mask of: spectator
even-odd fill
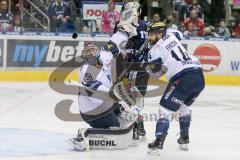
[[[178,20],[176,12],[175,14],[172,14],[167,16],[165,24],[166,24],[168,28],[175,30],[178,30]]]
[[[192,0],[181,0],[183,1],[188,5],[192,4]]]
[[[72,0],[62,0],[63,3],[67,3],[66,4],[68,7],[70,12],[69,13],[70,18],[71,17],[71,20],[74,16],[74,19],[77,15],[77,8],[76,3]],[[48,5],[49,7],[48,3],[50,3],[51,6],[54,2],[55,3],[56,0],[42,0],[47,2],[45,2],[47,7]],[[36,1],[40,1],[38,0],[33,0]],[[70,15],[71,13],[71,16]]]
[[[49,8],[49,15],[51,22],[51,30],[54,29],[55,31],[56,27],[58,29],[60,28],[68,22],[70,18],[70,9],[67,3],[62,0],[57,0],[51,4]]]
[[[13,13],[14,14],[20,11],[20,3],[19,5],[20,1],[18,0],[12,0],[12,6],[11,10]],[[21,3],[22,3],[22,2],[21,1]]]
[[[67,22],[62,24],[60,28],[59,27],[57,31],[60,32],[66,32],[71,33],[76,31],[76,27],[75,27],[73,22],[69,20]]]
[[[219,36],[215,31],[215,27],[211,26],[207,26],[209,27],[205,27],[204,30],[204,36],[213,37],[219,37]]]
[[[238,22],[234,24],[232,28],[232,37],[239,38],[240,38],[240,23]]]
[[[9,31],[13,31],[13,17],[12,13],[8,11],[8,4],[6,0],[2,0],[0,3],[0,31],[5,31],[3,32]]]
[[[102,32],[109,33],[113,33],[116,23],[119,19],[119,14],[116,10],[115,12],[115,5],[114,1],[110,0],[108,3],[108,9],[107,11],[103,11],[102,18]]]
[[[174,10],[177,11],[179,17],[177,17],[181,20],[184,20],[185,15],[189,12],[188,8],[188,4],[192,2],[189,2],[185,0],[175,0],[173,1],[174,5]]]
[[[198,2],[198,0],[193,0],[191,5],[189,5],[189,9],[190,13],[192,10],[196,10],[198,15],[198,17],[200,17],[201,19],[202,15],[202,9]]]
[[[160,22],[161,21],[160,14],[158,13],[154,13],[153,16],[152,21],[153,19],[153,23]]]
[[[194,32],[193,24],[191,21],[190,24],[189,22],[186,30],[185,30],[183,34],[185,35],[183,36],[196,36],[196,34]]]
[[[14,32],[20,32],[24,30],[22,26],[21,16],[20,15],[16,15],[14,18],[14,29],[13,27]]]
[[[204,34],[203,32],[204,36],[212,36],[211,29],[210,27],[206,27],[205,29],[204,27]]]
[[[229,30],[227,26],[226,25],[225,21],[223,20],[222,19],[219,23],[219,26],[216,31],[217,34],[222,37],[230,37],[231,35]]]
[[[187,28],[189,23],[193,23],[193,30],[196,35],[201,36],[203,35],[204,28],[205,28],[204,24],[200,18],[198,18],[197,12],[196,10],[192,10],[191,12],[191,16],[184,21],[183,24],[185,28]]]

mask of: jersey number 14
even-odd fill
[[[179,55],[173,50],[171,50],[172,57],[175,59],[177,60],[175,61],[182,61],[180,62],[187,61],[191,60],[191,59],[187,53],[182,50],[180,46],[178,46],[178,48],[179,52],[177,52],[182,54],[180,55]]]

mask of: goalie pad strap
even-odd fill
[[[129,126],[128,128],[122,129],[117,128],[119,129],[104,129],[98,128],[100,129],[96,128],[89,128],[85,131],[84,136],[86,137],[90,134],[95,135],[93,134],[97,134],[100,135],[98,134],[109,135],[121,135],[129,133],[133,128],[133,125]]]

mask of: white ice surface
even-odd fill
[[[193,111],[193,120],[191,126],[190,138],[191,142],[190,149],[188,152],[179,151],[176,141],[178,137],[176,135],[179,131],[178,123],[176,121],[172,122],[162,155],[159,157],[152,157],[147,155],[147,143],[152,141],[154,138],[155,122],[145,122],[145,126],[147,131],[147,140],[143,142],[137,147],[132,147],[126,150],[110,151],[93,151],[81,153],[72,151],[70,146],[67,146],[63,139],[68,136],[75,135],[79,127],[88,126],[80,122],[65,122],[60,120],[55,116],[54,111],[55,105],[60,101],[64,99],[70,99],[75,100],[70,111],[77,113],[78,109],[76,101],[76,96],[65,95],[59,94],[50,89],[47,83],[0,83],[0,160],[113,160],[147,160],[151,159],[168,160],[240,160],[240,87],[220,86],[207,86],[204,91],[192,107]],[[156,112],[159,106],[159,97],[145,99],[145,109],[150,113]],[[11,157],[11,155],[17,155],[16,151],[26,152],[25,156],[15,156]],[[34,148],[29,149],[35,137],[38,137],[37,144],[33,144]],[[13,136],[13,134],[17,134],[24,135],[23,131],[30,131],[25,133],[32,138],[17,135]],[[44,155],[38,155],[39,148],[43,149]],[[54,143],[50,145],[46,141],[47,139],[50,139],[49,143]],[[7,139],[9,134],[9,144]],[[33,155],[28,155],[30,151]]]

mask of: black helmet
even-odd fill
[[[148,26],[147,31],[149,32],[164,33],[166,32],[166,26],[164,22],[155,22],[153,23],[152,23]]]

